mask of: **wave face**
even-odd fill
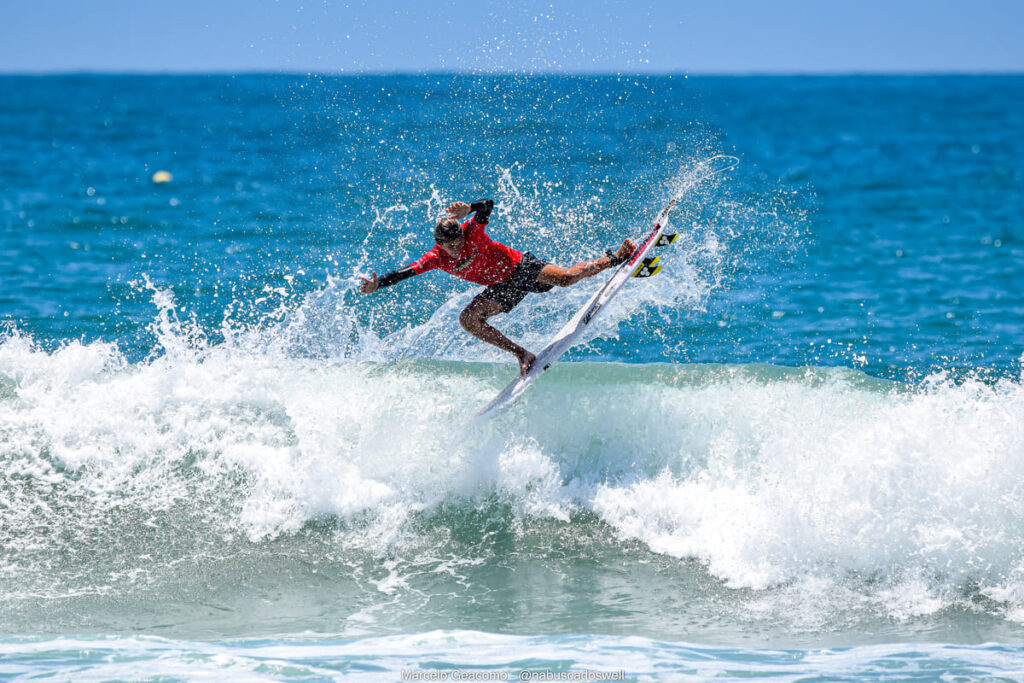
[[[356,634],[453,620],[486,630],[512,629],[525,615],[508,612],[519,598],[550,605],[547,619],[571,630],[576,621],[565,606],[600,585],[610,604],[589,604],[588,622],[676,637],[735,637],[737,624],[759,624],[778,637],[834,630],[897,632],[977,622],[1016,633],[1024,617],[1024,431],[1024,386],[1014,380],[952,382],[937,375],[916,386],[886,382],[849,369],[568,362],[557,366],[512,410],[488,424],[476,423],[472,413],[506,383],[510,366],[456,361],[326,362],[247,352],[240,345],[175,349],[145,362],[128,363],[112,345],[71,343],[55,351],[43,351],[26,338],[11,336],[0,345],[0,488],[5,492],[0,529],[0,585],[4,630],[90,628],[108,614],[135,613],[154,597],[181,605],[208,591],[210,605],[263,615],[251,597],[281,572],[293,580],[265,597],[282,626],[309,617],[314,625]],[[209,608],[226,632],[247,634],[247,620]],[[190,633],[194,615],[168,616],[168,632]],[[337,608],[311,617],[302,611],[321,599]],[[665,614],[666,601],[682,611]]]

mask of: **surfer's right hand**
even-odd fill
[[[360,291],[365,294],[370,294],[376,291],[379,285],[376,272],[372,272],[372,278],[367,278],[360,276],[362,283],[360,286]]]
[[[446,212],[454,216],[460,220],[466,217],[471,212],[471,207],[469,203],[457,201],[452,203],[446,210]]]

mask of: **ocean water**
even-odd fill
[[[407,678],[427,672],[502,676],[599,671],[637,680],[720,678],[966,680],[1024,676],[1024,76],[811,77],[447,76],[72,76],[0,76],[0,677],[62,680]],[[682,239],[662,251],[663,273],[628,284],[595,331],[502,416],[482,424],[472,416],[515,375],[514,359],[465,335],[457,316],[480,288],[435,272],[364,297],[356,275],[402,266],[430,247],[433,218],[451,201],[494,197],[493,237],[566,266],[644,232],[662,204],[681,191],[684,198],[670,218]],[[495,324],[534,351],[601,285],[600,276],[571,288],[531,297]],[[737,168],[707,178],[701,163],[719,153],[739,158]]]

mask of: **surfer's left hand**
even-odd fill
[[[471,208],[470,204],[463,202],[454,202],[446,209],[447,213],[451,214],[460,220],[469,214]]]

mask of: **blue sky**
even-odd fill
[[[561,2],[466,0],[413,2],[244,0],[39,0],[33,3],[5,0],[0,11],[0,72],[58,72],[73,71],[160,72],[309,71],[329,73],[455,71],[745,73],[950,72],[1024,72],[1024,0],[739,0],[669,1],[569,0]]]

